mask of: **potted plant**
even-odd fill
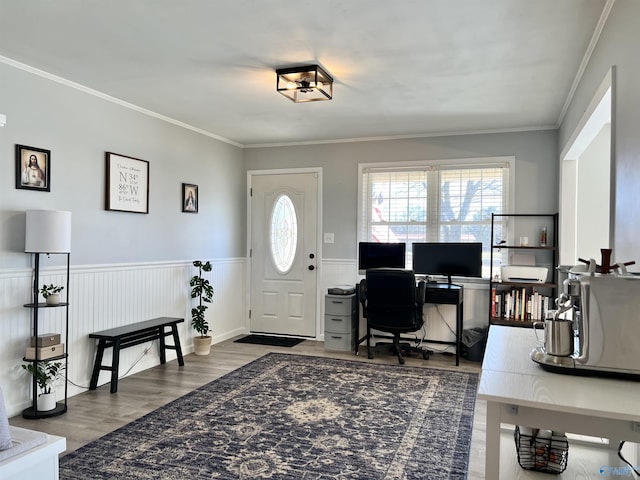
[[[65,288],[62,286],[55,286],[52,284],[48,285],[44,284],[41,289],[40,292],[45,299],[46,300],[46,304],[51,305],[58,305],[60,302],[60,292]]]
[[[41,361],[36,364],[32,363],[21,365],[23,369],[35,377],[40,390],[37,400],[37,409],[40,411],[48,411],[56,408],[56,398],[54,390],[56,381],[62,377],[65,368],[63,362],[53,362]]]
[[[206,334],[209,332],[209,326],[205,316],[205,313],[208,307],[205,303],[211,303],[213,295],[213,288],[208,280],[202,276],[202,272],[210,272],[212,267],[209,261],[203,262],[198,260],[193,262],[193,266],[198,267],[198,274],[193,276],[190,281],[191,293],[191,299],[198,298],[198,305],[192,308],[191,312],[192,316],[191,324],[194,329],[199,335],[194,338],[194,349],[196,355],[208,355],[210,351],[212,337]]]

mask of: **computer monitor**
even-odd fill
[[[440,242],[431,242],[429,243],[413,243],[412,250],[412,266],[415,273],[425,275],[443,275],[448,277],[448,282],[451,283],[451,276],[470,277],[482,277],[482,243],[478,242],[470,243]]]
[[[388,267],[389,268],[405,268],[406,254],[406,243],[389,243],[367,242],[359,242],[358,271],[363,274],[367,269]]]

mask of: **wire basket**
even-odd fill
[[[523,469],[555,474],[561,473],[566,469],[568,456],[568,441],[565,433],[516,426],[514,433],[518,462]]]

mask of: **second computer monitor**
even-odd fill
[[[469,277],[482,277],[482,243],[428,242],[430,243],[413,243],[412,254],[413,269],[416,274],[427,275],[438,275],[447,276],[450,282],[452,276]]]

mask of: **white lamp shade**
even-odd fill
[[[65,211],[41,210],[30,210],[26,212],[25,235],[25,253],[69,253],[71,250],[71,212]]]

